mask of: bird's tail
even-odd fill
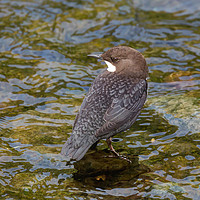
[[[69,139],[67,141],[62,148],[61,154],[65,156],[66,156],[67,160],[73,159],[77,161],[81,160],[88,150],[98,139],[94,138],[90,138],[90,140],[89,141],[87,137],[84,137],[78,145],[76,141],[74,141],[74,138],[72,134]]]

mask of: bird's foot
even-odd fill
[[[126,161],[130,163],[132,163],[131,159],[130,161],[126,156],[121,155],[115,151],[113,152],[114,151],[110,151],[113,153],[107,156],[104,157],[113,158],[118,158]]]
[[[105,141],[107,141],[108,146],[110,149],[110,150],[114,155],[114,156],[127,161],[130,163],[132,163],[132,161],[127,158],[124,156],[123,156],[116,152],[111,143],[111,138],[109,138]]]
[[[125,156],[119,155],[119,158],[124,160],[130,163],[131,165],[132,161]]]

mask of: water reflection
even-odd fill
[[[200,3],[194,0],[187,2],[183,0],[171,1],[114,1],[41,1],[36,0],[26,1],[12,1],[2,0],[0,4],[1,8],[0,15],[1,19],[0,34],[0,166],[0,184],[1,198],[8,199],[74,198],[113,199],[124,197],[136,199],[148,198],[179,199],[199,199],[199,152],[200,146],[199,127],[199,98],[200,72],[199,68],[200,44],[199,15]],[[59,154],[62,146],[71,132],[73,121],[86,92],[94,78],[105,66],[94,61],[88,60],[86,55],[92,52],[102,52],[111,47],[120,44],[131,46],[142,52],[147,59],[150,71],[149,86],[149,96],[146,106],[135,124],[131,129],[116,136],[115,148],[124,155],[138,155],[133,170],[125,170],[113,175],[100,174],[90,177],[76,179],[77,169],[77,163],[72,162],[66,165],[66,160]],[[102,140],[97,149],[101,152],[107,147]]]

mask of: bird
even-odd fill
[[[71,135],[63,146],[61,152],[68,160],[74,160],[78,161],[82,159],[91,146],[98,143],[98,140],[105,139],[111,151],[114,155],[119,156],[111,144],[111,140],[113,136],[130,128],[134,123],[141,112],[142,109],[147,97],[147,92],[148,86],[147,82],[148,72],[148,67],[144,56],[138,51],[133,48],[126,46],[114,46],[102,54],[98,53],[89,54],[88,56],[100,59],[106,63],[107,67],[104,71],[97,76],[93,82],[81,105],[79,112],[76,117],[74,123]]]

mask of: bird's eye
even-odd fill
[[[118,62],[119,60],[119,59],[115,57],[111,57],[111,61],[114,63]]]

